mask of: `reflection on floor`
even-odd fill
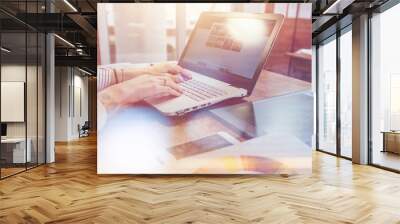
[[[35,163],[27,163],[25,167],[25,164],[11,165],[5,166],[7,167],[2,167],[0,171],[1,171],[1,178],[5,178],[5,177],[13,175],[26,170],[37,166],[37,164]]]
[[[373,155],[373,164],[375,164],[393,169],[398,170],[400,171],[400,155],[398,154],[393,153],[389,152],[383,152],[376,150]]]
[[[1,168],[1,177],[3,178],[14,174],[25,170],[25,167],[21,168],[20,167],[16,168]]]
[[[352,149],[348,147],[342,147],[341,150],[341,155],[345,157],[352,158]]]
[[[313,173],[306,175],[283,176],[273,175],[103,175],[96,175],[96,137],[89,137],[67,144],[57,144],[56,149],[56,163],[42,166],[0,181],[0,223],[60,223],[225,223],[399,223],[400,217],[400,191],[400,175],[373,167],[353,164],[349,161],[318,152],[313,152]]]

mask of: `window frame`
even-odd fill
[[[340,116],[341,110],[340,106],[341,104],[340,90],[341,82],[341,67],[340,62],[341,58],[340,51],[340,37],[348,32],[352,32],[352,23],[349,23],[344,27],[336,31],[336,32],[324,39],[319,41],[316,45],[316,106],[316,133],[315,137],[316,147],[316,151],[322,152],[331,155],[346,159],[347,160],[352,160],[352,158],[347,156],[342,155],[341,144],[341,120]],[[326,44],[331,41],[336,41],[336,62],[335,60],[336,66],[336,149],[335,153],[330,152],[320,148],[319,139],[319,132],[320,134],[319,125],[320,120],[319,115],[320,110],[319,99],[320,94],[319,91],[320,80],[319,67],[319,48],[322,43]]]
[[[373,117],[372,109],[373,105],[372,98],[373,91],[372,84],[372,75],[373,77],[372,70],[373,72],[372,63],[372,56],[373,52],[372,45],[373,38],[372,31],[372,20],[376,14],[381,14],[399,4],[400,2],[397,0],[388,0],[388,1],[374,9],[368,11],[368,29],[367,33],[368,45],[368,53],[367,62],[368,66],[367,70],[368,88],[368,109],[367,113],[368,119],[367,129],[368,135],[368,148],[367,157],[368,165],[385,170],[397,173],[400,173],[400,170],[381,165],[373,162],[373,129],[372,125]]]

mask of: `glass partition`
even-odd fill
[[[26,40],[26,32],[12,32],[4,33],[1,34],[1,45],[2,49],[1,64],[1,121],[2,127],[1,154],[2,168],[1,172],[2,178],[26,170],[26,162],[30,162],[30,151],[25,150],[27,146],[26,135],[27,131],[26,120],[26,108],[25,104],[26,88],[26,78],[27,72],[26,59],[27,61]]]
[[[37,103],[38,94],[37,82],[38,76],[38,67],[37,65],[38,61],[37,50],[37,46],[38,36],[36,32],[27,32],[27,69],[26,92],[27,90],[26,99],[27,125],[27,150],[31,152],[28,154],[30,157],[28,161],[27,166],[29,168],[37,165],[37,161],[38,153],[37,155],[38,143],[37,139],[38,125],[37,121],[38,113],[38,106],[37,108],[38,102]]]
[[[0,100],[1,104],[0,108],[1,130],[0,159],[0,178],[4,178],[36,166],[45,163],[45,61],[46,57],[45,46],[46,42],[45,35],[34,28],[10,16],[0,12],[0,45],[1,49],[0,66],[1,96]],[[0,7],[7,7],[10,9],[15,9],[22,17],[24,12],[33,13],[43,12],[44,1],[30,1],[27,6],[27,1],[19,1],[18,4],[9,1],[5,2],[1,1]]]
[[[346,29],[340,37],[340,123],[340,133],[341,145],[340,150],[341,156],[352,158],[352,37],[351,26]]]
[[[46,79],[45,78],[45,69],[46,61],[45,63],[46,58],[45,45],[46,43],[45,34],[41,33],[38,33],[38,61],[37,68],[38,72],[37,77],[37,104],[38,102],[37,109],[37,126],[38,130],[37,137],[37,161],[39,165],[45,163],[46,159],[45,142],[45,102],[46,97],[45,95],[46,91],[45,90],[46,86],[45,83]]]
[[[320,44],[318,50],[318,113],[318,149],[324,151],[331,153],[336,153],[336,91],[336,40],[334,36],[324,43]]]
[[[352,156],[352,26],[349,25],[337,33],[321,43],[318,48],[317,62],[318,72],[317,86],[318,92],[318,102],[317,106],[318,116],[318,135],[317,144],[319,150],[350,159]]]

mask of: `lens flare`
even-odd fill
[[[267,29],[267,27],[263,21],[259,20],[249,19],[245,19],[242,18],[238,19],[229,19],[227,22],[227,28],[230,35],[235,39],[241,42],[246,45],[258,45],[261,41],[265,40],[266,33],[268,33],[266,29]]]

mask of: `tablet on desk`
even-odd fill
[[[234,130],[247,137],[250,139],[268,134],[290,134],[295,136],[311,147],[311,137],[313,133],[313,96],[308,93],[308,91],[303,91],[297,93],[289,94],[270,98],[253,102],[248,102],[212,110],[211,113],[217,117],[221,121]]]

